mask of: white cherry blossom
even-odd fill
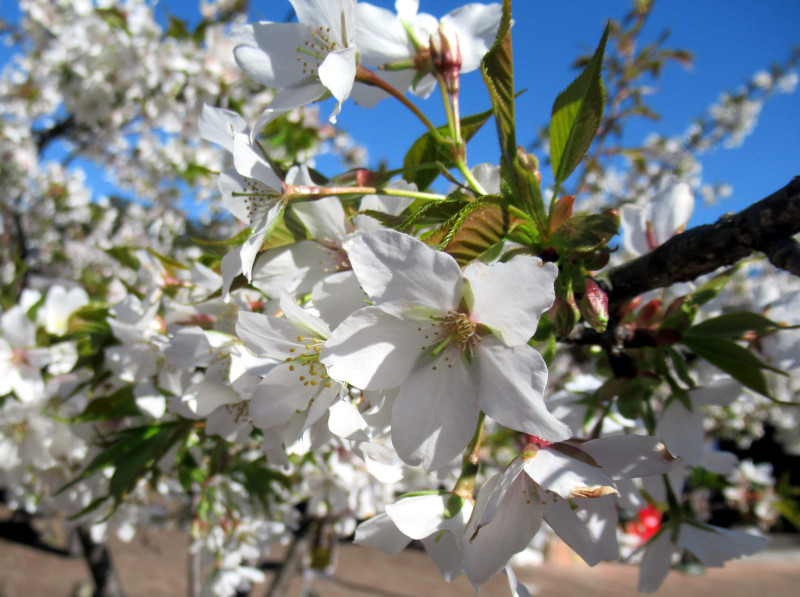
[[[392,441],[402,459],[412,465],[422,463],[427,470],[442,467],[464,450],[475,429],[481,410],[505,426],[558,441],[570,436],[569,428],[547,412],[542,396],[548,372],[541,355],[527,344],[536,329],[540,315],[553,303],[556,267],[531,256],[519,256],[506,263],[488,265],[476,262],[466,267],[463,273],[454,258],[404,234],[388,229],[360,235],[346,246],[352,267],[363,289],[375,303],[352,314],[335,329],[322,351],[322,359],[331,376],[365,390],[400,388],[394,403],[392,418]]]

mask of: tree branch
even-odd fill
[[[771,195],[736,214],[723,216],[716,223],[693,228],[675,236],[649,253],[610,270],[607,275],[607,287],[610,313],[614,314],[626,301],[652,289],[668,287],[677,282],[691,281],[720,267],[731,265],[747,257],[754,251],[763,252],[775,266],[800,276],[800,245],[791,237],[800,231],[800,176],[796,176],[789,184]]]

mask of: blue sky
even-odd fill
[[[661,122],[645,122],[629,131],[631,142],[639,141],[651,132],[677,136],[725,90],[736,89],[758,71],[787,58],[793,45],[800,45],[800,3],[795,0],[765,0],[758,2],[739,0],[660,0],[644,31],[643,42],[654,40],[665,28],[671,30],[668,46],[692,50],[695,64],[689,71],[673,63],[665,72],[650,103],[662,114]],[[608,18],[622,19],[632,0],[517,0],[513,3],[516,86],[528,90],[517,100],[518,142],[526,145],[549,119],[553,99],[576,76],[570,65],[578,55],[593,51]],[[714,151],[702,157],[704,182],[730,182],[734,196],[713,207],[698,206],[691,225],[713,221],[722,213],[738,210],[778,189],[800,172],[800,93],[775,96],[766,104],[754,133],[738,149]],[[385,158],[391,168],[400,166],[404,151],[424,129],[408,112],[388,99],[372,111],[347,103],[338,123],[369,150],[371,166]],[[462,77],[462,108],[464,115],[486,109],[490,104],[478,72]],[[468,146],[470,164],[498,161],[494,127],[489,123]],[[291,12],[288,0],[252,0],[250,11],[254,20],[284,20]],[[162,0],[161,16],[169,12],[188,18],[197,14],[195,1]],[[420,10],[440,16],[464,3],[453,0],[420,0]],[[438,93],[419,104],[434,122],[444,122]],[[18,12],[16,2],[0,1],[0,16],[13,22]],[[375,0],[371,3],[391,8],[394,0]],[[7,48],[1,48],[0,61],[5,62],[9,55]],[[330,106],[322,106],[322,114],[328,114]]]

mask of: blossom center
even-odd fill
[[[453,348],[460,353],[466,353],[471,358],[476,345],[481,342],[481,338],[477,331],[478,324],[472,321],[467,314],[457,311],[450,311],[443,317],[429,316],[432,323],[429,333],[425,335],[426,345],[422,345],[422,350],[427,350],[432,347],[431,356],[437,356],[448,348]]]
[[[338,43],[331,34],[331,28],[320,26],[316,29],[310,27],[310,39],[306,40],[302,46],[297,45],[296,49],[298,54],[297,59],[301,66],[303,74],[314,77],[318,77],[317,73],[320,66],[328,54],[340,48]]]
[[[318,386],[331,387],[332,383],[328,376],[326,367],[319,362],[319,355],[325,341],[317,338],[308,338],[298,334],[297,341],[302,348],[292,348],[288,351],[293,355],[286,358],[285,362],[289,363],[289,370],[297,373],[299,381],[305,386]],[[305,351],[297,354],[298,350]]]

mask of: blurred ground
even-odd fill
[[[440,597],[473,596],[472,587],[463,576],[451,583],[444,582],[435,567],[422,551],[407,550],[392,558],[375,550],[346,545],[339,552],[337,571],[333,580],[315,582],[312,586],[319,597]],[[797,597],[800,593],[800,550],[775,546],[763,555],[731,563],[724,569],[707,570],[702,576],[691,576],[672,571],[657,597],[706,597],[710,595],[724,595],[728,597]],[[186,594],[188,562],[186,552],[188,541],[184,534],[174,530],[155,530],[140,534],[129,544],[112,540],[113,554],[127,597],[181,597]],[[69,597],[89,581],[88,569],[82,559],[61,553],[52,553],[0,538],[0,597]],[[518,569],[517,576],[534,594],[543,597],[624,597],[637,595],[637,568],[612,563],[602,564],[594,568],[571,562]],[[482,588],[481,597],[509,597],[509,592],[504,577],[497,577]],[[300,594],[301,580],[295,579],[289,594],[294,597]],[[252,593],[252,597],[265,597],[267,584],[261,584]]]

